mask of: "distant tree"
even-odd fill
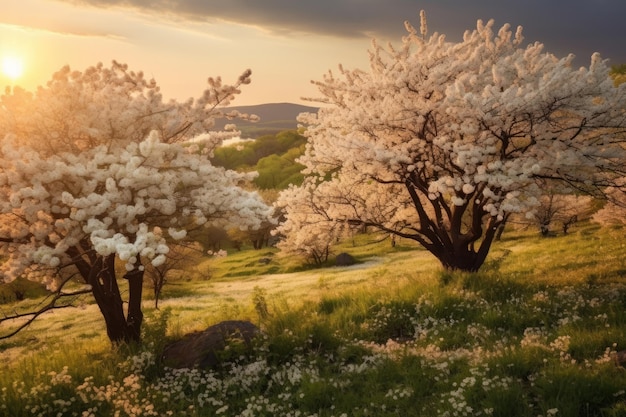
[[[258,175],[253,181],[260,189],[284,189],[290,184],[298,185],[302,183],[303,177],[301,172],[304,167],[295,161],[296,157],[301,156],[303,150],[295,149],[296,152],[290,152],[284,155],[270,155],[259,160],[255,168]]]
[[[189,272],[192,268],[197,263],[204,252],[198,243],[192,242],[182,242],[177,244],[170,244],[165,261],[159,265],[155,265],[150,262],[145,264],[145,269],[147,277],[153,288],[154,300],[154,305],[155,309],[159,309],[159,302],[162,290],[168,281],[175,274],[181,275]]]
[[[609,198],[605,205],[592,216],[592,220],[602,225],[626,225],[626,194],[617,187],[608,187],[607,192]],[[626,186],[626,178],[621,178],[621,187]]]
[[[278,154],[283,151],[280,143],[275,135],[265,135],[258,138],[251,142],[251,146],[255,153],[257,161],[265,157]]]
[[[202,243],[206,249],[212,252],[217,252],[223,248],[225,244],[229,243],[229,237],[227,232],[227,228],[223,227],[220,225],[215,225],[213,226],[208,226],[203,230],[198,232],[199,236],[194,233],[195,238]]]
[[[265,219],[257,229],[249,229],[243,230],[237,227],[230,228],[227,232],[228,237],[232,246],[240,251],[247,242],[255,249],[260,249],[269,246],[272,242],[272,231],[275,229],[278,219],[275,217]],[[275,202],[278,195],[278,191],[273,189],[260,189],[258,191],[263,200],[267,204],[271,204]]]
[[[258,170],[257,164],[265,158],[275,156],[281,156],[285,154],[292,154],[293,149],[298,149],[306,143],[306,138],[294,130],[280,132],[275,135],[265,135],[253,140],[248,140],[225,146],[220,147],[215,150],[212,160],[216,165],[231,169],[243,171]],[[298,157],[302,152],[298,151]]]
[[[244,168],[249,171],[253,165],[254,166],[258,160],[254,151],[250,145],[249,147],[248,141],[243,142],[220,147],[215,150],[212,162],[214,165],[223,167],[227,169],[236,170],[240,170]]]
[[[145,79],[143,73],[129,71],[127,66],[114,62],[109,69],[100,64],[82,72],[72,71],[67,67],[56,73],[48,84],[32,93],[16,88],[0,96],[0,277],[7,282],[22,276],[45,283],[56,293],[50,304],[38,311],[14,315],[36,317],[46,310],[57,307],[68,294],[91,293],[104,317],[109,338],[114,342],[139,341],[142,320],[141,301],[146,262],[156,267],[165,263],[172,244],[187,239],[187,232],[207,224],[258,227],[270,211],[257,195],[238,187],[251,177],[212,166],[207,158],[222,141],[238,132],[210,132],[216,118],[245,116],[219,109],[240,93],[239,86],[250,83],[250,71],[244,72],[234,85],[223,84],[220,78],[209,78],[208,87],[197,100],[164,102],[155,81]],[[128,281],[128,302],[124,302],[118,281],[116,260],[125,266],[124,278]],[[68,285],[76,277],[87,286],[74,291]]]
[[[295,147],[306,144],[306,137],[302,136],[296,131],[284,131],[274,135],[265,135],[251,142],[250,145],[254,150],[257,157],[257,161],[265,157],[272,155],[278,155],[283,154]]]
[[[618,187],[608,187],[606,191],[609,197],[604,207],[593,215],[593,221],[603,225],[618,224],[626,224],[626,196],[623,190],[626,186],[626,178],[620,178]],[[612,66],[610,74],[616,86],[626,83],[626,64]]]
[[[276,137],[281,149],[280,153],[283,154],[295,148],[298,148],[306,144],[306,138],[301,132],[294,130],[287,130],[289,131],[284,131],[277,134]]]
[[[439,35],[427,36],[424,16],[420,31],[407,24],[408,33],[400,47],[383,47],[374,42],[370,54],[370,71],[339,69],[339,76],[330,72],[316,84],[322,95],[320,112],[300,115],[299,121],[307,126],[308,143],[305,155],[299,159],[307,176],[301,187],[293,187],[282,194],[277,206],[284,208],[287,220],[277,231],[287,238],[280,246],[292,249],[309,243],[311,230],[333,230],[332,224],[363,225],[418,242],[439,259],[445,269],[477,271],[485,261],[499,226],[505,222],[508,213],[533,212],[543,191],[537,181],[550,181],[550,187],[558,191],[560,186],[600,196],[605,185],[613,184],[615,178],[624,175],[626,88],[615,88],[605,62],[595,53],[588,68],[575,68],[572,55],[559,59],[545,51],[539,42],[522,47],[521,27],[514,34],[507,24],[494,34],[492,22],[478,22],[476,30],[465,32],[462,42],[449,42]],[[303,215],[307,208],[317,215],[307,218]]]
[[[326,202],[313,192],[314,188],[307,188],[304,184],[300,187],[292,186],[282,192],[275,206],[278,214],[285,213],[286,217],[272,233],[278,237],[282,237],[277,246],[283,254],[299,256],[316,265],[320,265],[326,262],[331,252],[331,245],[342,235],[345,225],[331,221],[326,209]]]
[[[243,246],[248,241],[252,247],[257,250],[269,246],[269,242],[271,237],[271,232],[276,226],[274,222],[268,219],[269,220],[263,222],[257,229],[251,230],[242,230],[239,228],[230,228],[227,233],[232,245],[238,250],[241,250]]]
[[[594,211],[594,207],[590,196],[569,195],[559,194],[549,192],[540,197],[539,204],[534,213],[534,220],[540,231],[543,236],[548,236],[554,234],[550,227],[555,223],[560,223],[563,234],[567,234],[571,226],[577,222],[590,218]]]
[[[275,225],[273,222],[267,221],[261,225],[258,229],[249,231],[250,236],[250,240],[254,249],[261,249],[265,247],[269,246],[269,242],[271,237],[271,231],[274,229]]]
[[[21,278],[19,278],[11,282],[0,285],[0,304],[7,303],[11,303],[17,301],[21,301],[27,298],[41,297],[49,294],[44,285]]]

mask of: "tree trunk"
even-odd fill
[[[442,265],[447,270],[454,271],[477,272],[486,260],[477,253],[470,250],[469,250],[448,254],[448,256],[438,258]]]
[[[481,237],[478,248],[475,247],[476,239],[469,238],[467,234],[454,233],[442,226],[432,237],[439,236],[438,240],[433,238],[431,243],[425,244],[421,242],[423,246],[437,258],[445,269],[453,271],[477,272],[484,263],[486,259],[499,227],[503,221],[492,218],[489,222],[484,233],[483,232],[482,224],[475,223],[474,235]]]
[[[129,297],[128,312],[126,320],[126,342],[140,342],[141,338],[141,326],[143,319],[143,315],[141,307],[144,271],[139,268],[140,264],[138,261],[134,269],[123,276],[128,280],[129,286]]]
[[[445,269],[472,272],[478,271],[485,261],[498,228],[504,221],[505,217],[500,218],[488,215],[484,208],[484,201],[475,197],[480,195],[484,187],[476,188],[471,195],[467,195],[464,203],[459,206],[448,206],[443,197],[432,199],[428,198],[431,213],[426,208],[417,193],[420,192],[427,196],[427,184],[419,179],[416,173],[412,179],[407,179],[404,184],[410,196],[419,219],[419,229],[413,228],[418,233],[404,233],[384,227],[382,229],[400,237],[410,238],[418,242],[438,259]]]
[[[79,268],[85,280],[92,288],[92,293],[105,321],[108,337],[114,344],[136,342],[140,342],[140,333],[143,316],[141,309],[141,303],[143,280],[143,271],[136,269],[125,275],[129,282],[129,295],[128,312],[125,316],[124,304],[119,287],[117,283],[115,268],[115,254],[103,257],[98,255],[90,267],[86,278],[84,274],[85,268]]]

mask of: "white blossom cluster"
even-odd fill
[[[419,32],[407,23],[408,33],[400,47],[381,47],[375,41],[371,50],[369,71],[339,68],[339,76],[329,72],[317,85],[322,95],[320,112],[302,114],[299,119],[307,128],[308,144],[305,155],[298,161],[306,166],[304,173],[325,179],[304,183],[325,203],[328,219],[336,221],[356,220],[389,231],[396,231],[404,219],[405,232],[428,244],[434,241],[428,230],[443,227],[452,240],[455,235],[473,243],[487,229],[503,221],[508,213],[532,213],[542,192],[537,179],[552,180],[594,193],[624,173],[626,117],[626,88],[614,86],[605,62],[595,53],[588,68],[574,69],[572,55],[559,59],[543,50],[543,44],[535,43],[522,48],[521,27],[514,32],[506,24],[496,33],[493,21],[486,23],[479,21],[475,30],[466,32],[461,43],[448,42],[443,35],[425,36],[426,25],[424,21]],[[388,217],[383,219],[380,205],[370,201],[388,199]],[[283,200],[295,199],[299,193],[290,191],[281,195]],[[288,210],[287,217],[302,217],[298,210]],[[299,206],[284,201],[281,206]],[[302,227],[290,229],[296,234]]]
[[[59,268],[72,264],[78,254],[117,255],[131,271],[142,258],[157,266],[165,261],[169,242],[186,238],[188,227],[219,222],[254,228],[270,215],[270,211],[257,194],[238,187],[251,176],[212,166],[206,156],[226,135],[207,133],[215,118],[223,114],[215,106],[228,102],[239,91],[236,86],[222,85],[220,80],[209,80],[210,88],[196,101],[163,103],[155,81],[146,81],[142,74],[128,71],[125,65],[114,63],[110,70],[99,65],[82,72],[71,72],[68,67],[56,74],[50,83],[33,94],[17,89],[0,97],[0,232],[3,260],[0,272],[5,280],[11,280],[22,274],[41,275],[49,282]],[[201,134],[202,139],[187,147],[185,141]],[[249,82],[249,72],[245,72],[237,85]]]

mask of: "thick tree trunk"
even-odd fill
[[[125,340],[125,320],[123,308],[123,302],[116,279],[114,266],[115,260],[115,255],[110,255],[106,257],[98,256],[96,260],[91,266],[87,280],[92,289],[92,293],[105,321],[108,336],[111,341],[117,343]]]
[[[448,270],[454,271],[477,272],[483,264],[485,260],[485,258],[479,255],[479,253],[469,250],[465,250],[447,254],[444,256],[438,258],[444,268]]]
[[[442,197],[427,200],[431,203],[428,212],[417,192],[427,195],[427,186],[414,174],[413,179],[407,179],[404,184],[412,200],[419,219],[419,228],[414,228],[418,233],[404,233],[386,228],[381,228],[398,236],[413,239],[419,243],[436,257],[446,269],[473,272],[478,271],[485,261],[498,227],[503,221],[491,216],[487,221],[488,225],[484,224],[486,214],[481,201],[473,197],[480,194],[482,188],[478,188],[470,195],[466,197],[466,202],[462,205],[449,207]],[[478,249],[475,248],[480,241]]]
[[[485,262],[491,246],[494,240],[500,222],[491,220],[484,233],[482,233],[482,227],[475,231],[475,235],[481,238],[478,240],[469,234],[454,233],[449,230],[443,225],[438,228],[433,228],[432,232],[428,234],[428,241],[419,236],[406,235],[403,237],[412,237],[437,258],[445,269],[453,271],[456,270],[468,272],[477,272]]]
[[[117,281],[115,269],[115,254],[103,257],[99,256],[92,257],[93,261],[90,265],[83,257],[77,265],[86,283],[90,285],[95,300],[105,321],[108,337],[114,344],[123,343],[140,342],[141,326],[143,319],[141,308],[141,302],[143,282],[143,272],[137,268],[125,275],[129,282],[129,298],[127,315],[124,310],[124,302]]]
[[[444,245],[436,251],[431,251],[440,261],[446,270],[456,270],[468,272],[477,272],[482,266],[486,260],[488,254],[497,232],[501,221],[491,221],[482,237],[478,249],[475,249],[473,242],[468,243],[463,241],[461,236],[455,235],[449,246]]]

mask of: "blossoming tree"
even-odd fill
[[[369,71],[339,67],[339,74],[328,73],[322,81],[314,82],[321,93],[319,113],[301,115],[299,120],[307,126],[308,143],[305,155],[298,161],[305,166],[307,198],[324,207],[324,215],[313,218],[317,228],[336,223],[367,226],[418,242],[439,259],[446,269],[477,271],[485,260],[498,227],[510,213],[531,213],[543,191],[536,180],[549,181],[552,188],[565,187],[598,195],[605,186],[624,173],[624,133],[626,129],[626,89],[614,87],[605,62],[595,53],[588,68],[574,68],[572,55],[560,59],[543,51],[543,44],[535,43],[524,47],[520,27],[513,33],[507,24],[495,33],[493,20],[465,33],[462,42],[450,42],[438,34],[427,36],[424,14],[419,31],[407,23],[407,33],[400,47],[383,47],[374,42],[371,50]],[[297,204],[289,200],[303,194],[290,190],[282,194],[280,206],[287,208],[287,218],[302,217]],[[288,221],[277,231],[287,236],[284,247],[297,247],[303,227],[290,228]]]
[[[593,214],[592,219],[593,221],[605,226],[612,225],[622,225],[626,224],[626,194],[620,191],[620,187],[608,187],[606,191],[609,197],[603,207],[595,213]],[[622,188],[626,187],[626,176],[618,181]]]
[[[539,204],[534,213],[533,223],[537,226],[543,236],[550,236],[554,233],[550,227],[556,223],[560,223],[563,234],[567,234],[571,226],[579,221],[590,219],[595,211],[597,211],[597,207],[594,207],[592,197],[587,195],[565,195],[552,193],[548,188],[544,193],[539,200]]]
[[[155,82],[115,61],[110,68],[99,65],[78,73],[65,68],[55,74],[50,82],[33,93],[18,89],[6,92],[0,99],[0,275],[6,282],[21,276],[46,282],[57,293],[49,308],[63,296],[84,291],[92,293],[104,317],[109,338],[115,342],[139,340],[142,320],[141,301],[145,262],[157,266],[165,262],[170,244],[186,239],[188,229],[215,223],[255,228],[270,215],[270,210],[255,193],[243,190],[239,185],[249,177],[212,166],[207,159],[221,140],[238,132],[210,132],[215,118],[247,116],[222,110],[240,91],[239,86],[250,82],[250,71],[246,71],[234,85],[226,85],[218,78],[210,78],[208,87],[197,100],[164,102]],[[124,278],[128,279],[128,300],[126,308],[118,282],[116,262],[125,270]],[[87,285],[85,290],[63,291],[77,277]]]

